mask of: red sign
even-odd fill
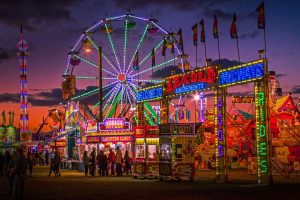
[[[133,141],[133,137],[131,136],[102,136],[101,138],[101,142],[105,143],[106,142],[129,142]]]
[[[147,137],[158,137],[159,131],[159,130],[158,126],[147,126]]]
[[[134,133],[136,138],[143,138],[145,134],[145,126],[134,126],[133,129]]]
[[[198,83],[209,83],[211,84],[216,82],[217,76],[216,68],[214,67],[206,67],[206,68],[194,70],[186,73],[174,76],[172,76],[166,79],[166,92],[169,93],[173,93],[175,89],[180,87],[184,85],[186,85]]]
[[[87,136],[86,139],[86,143],[100,143],[100,136]]]
[[[58,140],[54,142],[50,142],[50,147],[66,147],[66,140]]]

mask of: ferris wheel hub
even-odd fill
[[[117,77],[118,81],[121,82],[125,82],[126,80],[126,74],[122,73],[119,73]]]

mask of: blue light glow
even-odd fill
[[[234,69],[226,71],[220,72],[219,77],[219,84],[220,86],[228,84],[232,84],[242,82],[249,80],[258,78],[262,78],[264,74],[263,65],[264,67],[263,63],[258,63],[256,64],[250,65],[245,67]]]
[[[201,90],[205,89],[206,85],[205,83],[196,83],[194,84],[190,84],[182,86],[178,88],[176,88],[175,93],[176,94],[180,94],[194,91]]]
[[[157,98],[161,98],[162,96],[162,87],[157,87],[159,88],[152,88],[150,89],[137,92],[137,100],[138,102],[141,101],[149,100]]]

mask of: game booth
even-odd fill
[[[159,136],[159,130],[157,126],[135,126],[133,128],[135,136],[135,158],[134,175],[133,173],[134,178],[158,178],[159,176],[159,139],[158,134]]]
[[[159,146],[160,150],[159,163],[159,174],[161,180],[180,180],[184,179],[193,180],[195,172],[194,156],[195,136],[195,124],[189,123],[184,124],[163,124],[159,125]]]

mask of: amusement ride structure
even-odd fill
[[[139,88],[153,84],[161,83],[161,78],[155,78],[157,73],[161,73],[166,65],[178,65],[174,62],[178,60],[181,62],[181,71],[183,72],[188,63],[187,62],[180,44],[176,38],[183,36],[166,30],[163,26],[159,25],[157,19],[148,19],[130,14],[126,14],[120,16],[103,18],[84,31],[72,48],[68,55],[67,64],[64,73],[65,82],[62,84],[64,98],[73,101],[80,101],[80,108],[86,111],[89,115],[90,120],[95,121],[113,117],[118,117],[135,118],[133,114],[135,109],[136,101],[136,93]],[[144,115],[145,115],[149,124],[154,125],[157,114],[150,105],[146,102]],[[92,83],[93,87],[87,87],[86,92],[81,92],[75,95],[75,86],[82,88]],[[94,99],[94,106],[87,106],[85,99]],[[92,98],[93,95],[98,95],[97,98]],[[180,100],[176,102],[180,104]]]

